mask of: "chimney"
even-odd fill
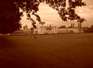
[[[80,23],[80,29],[82,27],[82,23]]]
[[[74,24],[72,24],[73,29],[74,28]]]
[[[81,28],[82,26],[82,24],[80,23],[78,23],[78,27]]]
[[[71,27],[74,28],[74,24],[72,23],[71,22]]]
[[[78,22],[78,29],[80,27]]]
[[[71,29],[72,27],[72,22],[71,24]]]

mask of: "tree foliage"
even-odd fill
[[[58,27],[59,29],[62,28],[67,28],[65,27],[67,26],[63,25]]]
[[[36,23],[32,17],[31,16],[31,15],[35,15],[40,24],[44,24],[44,22],[42,22],[39,16],[40,15],[38,15],[35,13],[40,10],[39,9],[38,7],[41,2],[44,2],[54,9],[57,10],[59,15],[63,21],[72,20],[78,20],[76,21],[81,23],[86,19],[79,17],[81,16],[77,16],[79,15],[75,13],[75,8],[78,7],[84,6],[87,4],[81,0],[0,0],[0,33],[10,33],[20,28],[20,24],[19,22],[21,19],[22,13],[25,12],[26,12],[27,16],[27,19],[31,20],[33,22],[32,24],[35,29],[36,27],[35,25]],[[22,11],[23,12],[20,12],[20,8]]]
[[[83,29],[85,33],[93,33],[93,25],[89,26],[91,27],[84,27]]]
[[[23,14],[20,12],[19,13],[19,8],[15,7],[17,6],[10,1],[2,0],[0,2],[0,33],[4,34],[9,33],[11,33],[20,28],[21,26],[19,22],[21,19],[21,17],[19,17]]]

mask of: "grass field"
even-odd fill
[[[37,39],[36,37],[35,39],[33,35],[29,36],[0,36],[0,68],[93,68],[93,35],[92,33],[90,34],[67,34],[51,35],[37,35]]]

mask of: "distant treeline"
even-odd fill
[[[83,27],[84,32],[87,33],[93,33],[93,25],[89,27]]]

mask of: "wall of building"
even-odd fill
[[[38,28],[37,29],[38,34],[50,34],[57,33],[57,27],[55,26],[50,26],[52,27],[48,26],[42,26]]]
[[[82,33],[83,31],[83,29],[81,28],[60,28],[62,29],[58,29],[57,32],[60,33]]]

